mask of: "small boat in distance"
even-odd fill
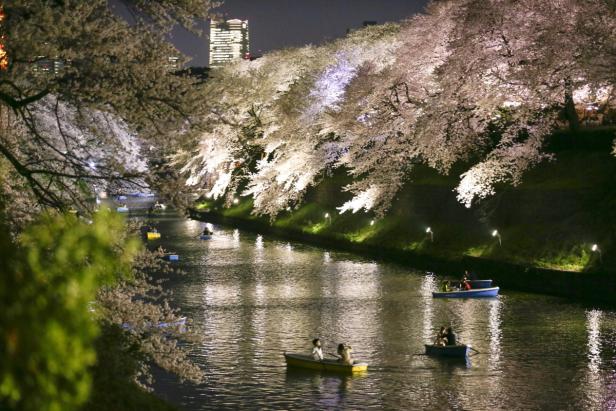
[[[127,213],[129,212],[129,208],[128,207],[124,205],[124,206],[117,207],[116,211],[119,213]]]
[[[499,287],[491,287],[489,288],[484,288],[465,290],[461,290],[441,291],[432,293],[433,298],[481,298],[498,297]]]
[[[159,239],[161,238],[161,234],[158,232],[147,232],[146,235],[147,240],[154,240]]]
[[[173,254],[168,254],[164,256],[163,257],[164,260],[171,261],[179,261],[179,255],[177,254],[175,254],[171,253]]]
[[[203,234],[199,236],[199,239],[204,240],[210,240],[212,237],[212,235],[209,235]]]
[[[487,279],[483,280],[470,280],[468,281],[471,287],[471,289],[476,289],[491,288],[492,286],[492,280],[490,279]]]
[[[316,360],[310,355],[291,353],[284,353],[285,360],[288,367],[297,367],[323,371],[328,371],[342,373],[353,373],[366,371],[368,367],[368,363],[356,362],[352,365],[343,364],[333,359]]]
[[[463,358],[467,357],[471,346],[463,345],[450,345],[440,346],[429,344],[425,344],[425,354],[429,356],[436,356],[454,358]]]

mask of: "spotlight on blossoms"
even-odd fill
[[[520,185],[527,171],[544,161],[559,159],[545,149],[555,130],[580,128],[580,113],[588,107],[604,113],[614,112],[615,72],[604,68],[616,64],[616,55],[610,47],[616,27],[615,10],[602,1],[581,2],[505,1],[489,0],[479,7],[471,0],[432,2],[425,12],[397,24],[366,27],[328,44],[274,52],[252,62],[241,61],[220,69],[207,86],[220,100],[211,103],[209,129],[194,144],[202,149],[180,152],[175,159],[190,186],[203,188],[212,195],[232,199],[239,195],[253,198],[254,213],[272,217],[303,200],[306,191],[336,170],[346,173],[352,181],[341,189],[354,195],[338,207],[341,213],[364,211],[384,215],[406,182],[412,179],[420,164],[443,174],[458,173],[457,200],[468,208],[493,195],[501,184]],[[606,47],[587,47],[602,43]]]

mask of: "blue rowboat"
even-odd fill
[[[491,288],[492,286],[492,281],[491,279],[488,279],[484,280],[469,280],[472,289],[478,289]]]
[[[212,238],[212,236],[210,235],[201,235],[200,234],[199,239],[204,240],[208,240]]]
[[[458,345],[440,346],[425,344],[425,351],[426,355],[433,356],[447,357],[464,358],[468,356],[469,351],[470,347],[466,345]]]
[[[499,291],[499,287],[491,287],[489,288],[485,288],[466,290],[457,290],[445,292],[433,292],[433,298],[479,298],[496,297]]]
[[[166,255],[162,258],[168,261],[179,261],[179,255],[175,254],[170,254]]]
[[[128,198],[124,195],[118,195],[116,198],[116,199],[122,201],[120,200],[125,200]]]
[[[121,207],[117,207],[116,211],[120,213],[125,213],[129,212],[129,211],[128,207],[123,206]]]
[[[367,370],[369,364],[361,362],[355,362],[351,365],[343,364],[335,360],[328,359],[316,360],[310,355],[288,353],[284,353],[285,360],[288,367],[297,367],[315,370],[336,372],[341,373],[348,373],[363,372]]]

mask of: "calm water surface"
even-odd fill
[[[159,375],[154,391],[185,410],[232,409],[455,409],[473,410],[504,409],[616,409],[616,312],[588,309],[553,297],[505,292],[498,299],[470,300],[435,300],[430,296],[440,279],[405,267],[364,259],[360,256],[291,243],[215,225],[215,237],[209,241],[196,240],[204,224],[168,215],[154,220],[163,234],[162,245],[181,254],[180,267],[188,274],[172,278],[167,284],[174,292],[172,301],[192,322],[199,338],[189,344],[192,357],[208,374],[204,384],[181,383],[169,375]],[[352,344],[356,357],[371,364],[366,374],[351,376],[287,369],[282,352],[309,352],[314,336],[322,337],[327,352],[334,352],[337,342]],[[422,356],[423,344],[432,340],[439,326],[452,323],[461,341],[480,351],[468,361],[435,359]]]

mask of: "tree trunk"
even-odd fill
[[[565,89],[564,104],[564,116],[569,123],[569,129],[572,131],[576,131],[579,129],[580,123],[575,106],[573,99],[573,83],[570,77],[567,77],[564,82]]]

